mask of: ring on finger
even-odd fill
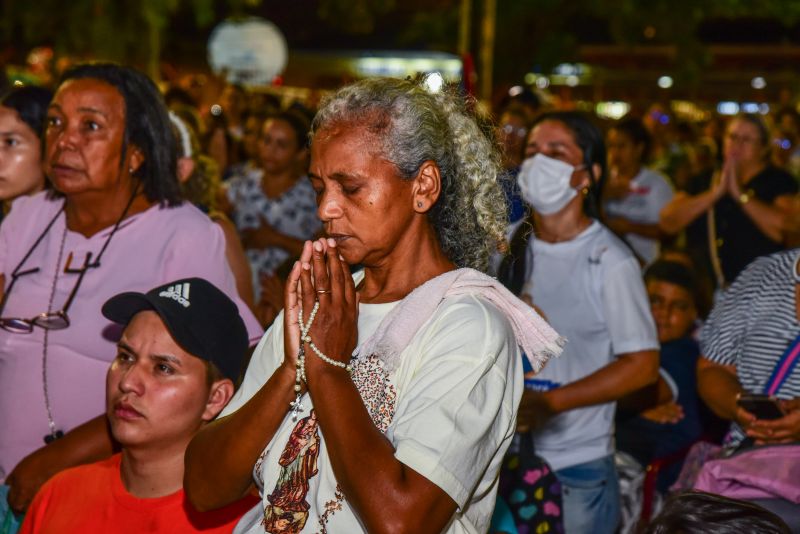
[[[319,294],[322,294],[331,293],[331,290],[329,289],[318,289],[315,291]]]

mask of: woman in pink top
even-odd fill
[[[225,241],[221,230],[196,208],[181,201],[175,169],[176,147],[167,112],[154,83],[134,70],[112,65],[79,66],[65,74],[49,108],[45,139],[45,169],[54,190],[19,199],[0,228],[0,382],[0,475],[10,487],[8,500],[13,508],[23,511],[42,482],[66,467],[111,455],[111,442],[103,416],[104,375],[115,354],[119,328],[101,316],[100,306],[109,296],[124,291],[141,291],[177,278],[196,276],[210,280],[237,302],[252,341],[260,338],[261,328],[237,295],[233,277],[225,259]],[[190,305],[191,295],[179,295]]]

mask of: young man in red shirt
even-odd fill
[[[218,533],[231,531],[241,515],[258,502],[257,498],[243,500],[214,512],[200,513],[193,509],[184,495],[182,487],[185,449],[196,432],[216,417],[233,395],[235,381],[248,346],[248,336],[235,304],[221,291],[203,279],[192,278],[173,282],[144,293],[121,293],[106,302],[102,310],[104,317],[126,326],[118,344],[118,353],[107,374],[107,415],[112,434],[123,450],[106,460],[65,470],[49,480],[36,495],[22,525],[21,533],[118,532]]]

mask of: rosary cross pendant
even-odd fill
[[[298,394],[295,400],[290,403],[291,410],[290,410],[293,423],[297,421],[300,413],[306,408],[304,406],[301,402],[301,396],[302,395]]]

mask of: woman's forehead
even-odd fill
[[[555,142],[577,146],[575,142],[574,135],[570,129],[561,122],[553,120],[545,120],[534,127],[531,134],[531,139],[541,143],[548,143]]]
[[[752,122],[748,120],[738,117],[731,120],[728,126],[728,132],[736,131],[744,133],[751,133],[756,136],[760,136],[760,130],[758,126]]]
[[[30,133],[35,136],[36,134],[30,127],[30,126],[21,119],[16,109],[0,105],[0,135],[8,133]]]
[[[91,78],[69,79],[59,87],[53,99],[52,106],[64,108],[66,106],[99,111],[110,115],[119,115],[124,116],[125,108],[124,98],[116,87],[102,80]]]
[[[381,173],[387,168],[391,168],[392,174],[396,174],[396,168],[386,160],[383,154],[383,148],[380,137],[370,132],[365,128],[354,127],[319,130],[314,136],[311,147],[311,158],[310,173],[316,177],[330,176],[334,174],[360,174]]]
[[[312,153],[318,156],[332,152],[337,154],[341,151],[365,151],[372,156],[377,156],[382,148],[381,137],[369,131],[366,127],[355,124],[350,126],[340,125],[322,129],[315,132],[311,143]]]

